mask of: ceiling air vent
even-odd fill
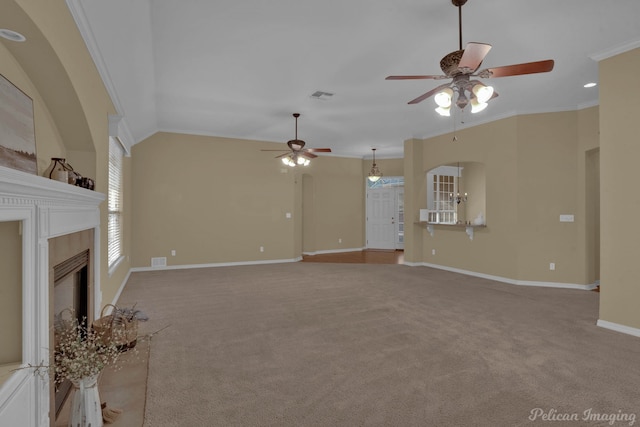
[[[334,95],[335,94],[327,92],[321,91],[317,91],[312,94],[311,93],[311,98],[325,100]]]

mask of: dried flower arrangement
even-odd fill
[[[79,322],[73,319],[68,326],[57,331],[55,335],[54,367],[55,381],[60,383],[67,379],[74,381],[100,373],[106,366],[115,365],[121,352],[120,347],[116,344],[121,340],[118,336],[118,330],[111,331],[111,335],[107,337],[104,332],[99,332],[92,328],[87,328],[85,319]]]
[[[75,318],[62,320],[57,316],[54,332],[54,356],[51,364],[43,362],[37,365],[29,364],[15,370],[28,369],[33,369],[35,374],[44,375],[52,375],[52,380],[57,384],[61,384],[66,380],[77,382],[85,378],[97,375],[107,366],[112,366],[118,369],[117,360],[123,349],[118,344],[122,339],[120,331],[109,331],[109,335],[103,332],[87,326],[86,317],[79,321]]]

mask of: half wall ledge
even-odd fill
[[[479,225],[469,224],[449,224],[433,223],[422,221],[414,223],[419,225],[424,226],[431,236],[433,237],[435,233],[435,227],[446,227],[456,229],[464,229],[470,240],[473,240],[474,236],[474,230],[481,228],[487,228],[486,224]]]

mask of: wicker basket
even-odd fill
[[[107,304],[102,308],[101,317],[93,322],[93,329],[107,341],[113,342],[123,351],[135,347],[137,342],[138,330],[138,319],[133,315],[129,316],[122,310],[112,304]],[[114,307],[109,315],[104,315],[106,307]]]

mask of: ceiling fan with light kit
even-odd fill
[[[428,79],[437,80],[448,79],[452,80],[431,90],[408,102],[408,104],[417,104],[433,95],[437,105],[436,112],[444,116],[450,116],[450,108],[455,98],[455,105],[462,110],[471,103],[471,112],[476,113],[485,109],[489,100],[499,96],[492,87],[484,84],[478,78],[483,79],[549,72],[554,68],[554,60],[546,60],[489,68],[477,71],[491,48],[491,44],[470,42],[462,50],[462,7],[468,0],[451,0],[452,4],[458,8],[459,24],[459,50],[447,54],[440,62],[440,67],[444,75],[412,75],[388,76],[385,80],[407,80]]]
[[[280,150],[264,149],[260,151],[286,151],[286,153],[275,157],[277,158],[281,158],[283,163],[291,167],[300,166],[309,166],[310,160],[317,157],[317,155],[313,153],[324,152],[331,152],[331,148],[305,148],[305,141],[298,139],[297,133],[298,128],[297,124],[300,113],[293,113],[293,117],[295,118],[295,139],[290,140],[286,143],[289,148],[288,150]]]

